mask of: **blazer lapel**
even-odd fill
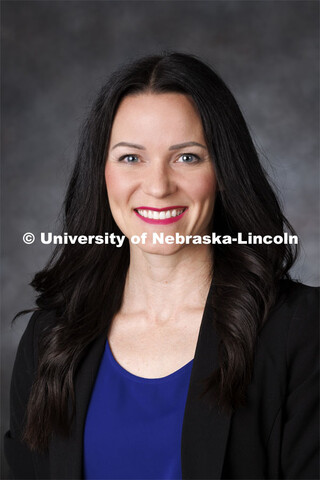
[[[103,354],[107,337],[107,332],[95,340],[78,369],[75,380],[75,388],[76,410],[75,416],[71,431],[71,435],[67,438],[55,435],[52,440],[50,448],[50,469],[52,479],[79,479],[83,478],[83,437],[86,415],[93,387]]]
[[[213,316],[213,309],[210,303],[213,288],[210,288],[204,312],[199,334],[191,376],[183,422],[181,452],[182,474],[182,479],[220,479],[222,471],[226,446],[229,432],[231,416],[219,412],[217,407],[211,407],[205,395],[201,400],[199,397],[203,390],[202,380],[208,377],[218,367],[218,340],[214,329]]]

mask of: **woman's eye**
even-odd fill
[[[135,155],[124,155],[119,158],[119,161],[121,161],[125,163],[137,163],[139,161],[139,157]]]
[[[179,157],[178,162],[185,163],[195,163],[201,159],[196,155],[194,154],[184,154]]]

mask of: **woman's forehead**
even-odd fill
[[[192,99],[188,96],[180,93],[149,93],[144,93],[126,96],[121,102],[115,116],[112,128],[111,141],[121,142],[122,141],[133,141],[137,142],[137,138],[141,138],[143,142],[156,140],[160,136],[162,139],[164,135],[169,139],[175,143],[190,141],[200,141],[204,142],[204,135],[201,119]],[[135,138],[128,138],[131,136]]]

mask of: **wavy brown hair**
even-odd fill
[[[191,96],[201,117],[208,147],[214,163],[219,190],[215,205],[211,229],[218,234],[235,236],[238,232],[265,235],[283,235],[284,231],[294,232],[284,216],[260,162],[243,116],[232,94],[220,77],[208,66],[193,56],[175,52],[145,57],[123,67],[111,76],[100,92],[83,127],[75,166],[65,198],[63,231],[71,235],[102,235],[106,232],[121,234],[111,215],[104,178],[105,161],[113,120],[120,101],[127,95],[145,92],[161,93],[177,92]],[[56,311],[56,325],[46,331],[40,342],[37,376],[31,390],[23,439],[32,450],[46,451],[50,435],[56,431],[68,435],[72,419],[68,413],[68,401],[74,402],[74,374],[88,347],[102,332],[109,328],[113,317],[120,310],[129,260],[129,246],[127,238],[121,250],[111,245],[58,245],[44,270],[36,274],[31,284],[39,294],[36,302],[39,309]],[[207,381],[203,394],[209,394],[222,410],[230,411],[245,403],[247,389],[252,377],[255,346],[258,333],[276,296],[278,281],[289,276],[288,272],[296,257],[296,252],[291,245],[214,245],[214,268],[212,298],[214,313],[213,321],[219,338],[219,367]]]

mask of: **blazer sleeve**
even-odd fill
[[[291,321],[287,341],[287,358],[288,386],[285,409],[285,418],[283,430],[281,458],[283,479],[319,479],[318,441],[319,425],[319,288],[306,287],[305,294],[300,297],[299,302]]]
[[[37,310],[32,316],[22,337],[19,344],[12,373],[10,392],[10,430],[6,432],[4,439],[4,450],[5,456],[15,479],[33,479],[37,478],[35,472],[33,460],[31,451],[27,447],[21,440],[21,436],[26,418],[26,410],[29,396],[35,373],[35,355],[36,349],[34,343],[34,334],[36,321],[41,312]]]

